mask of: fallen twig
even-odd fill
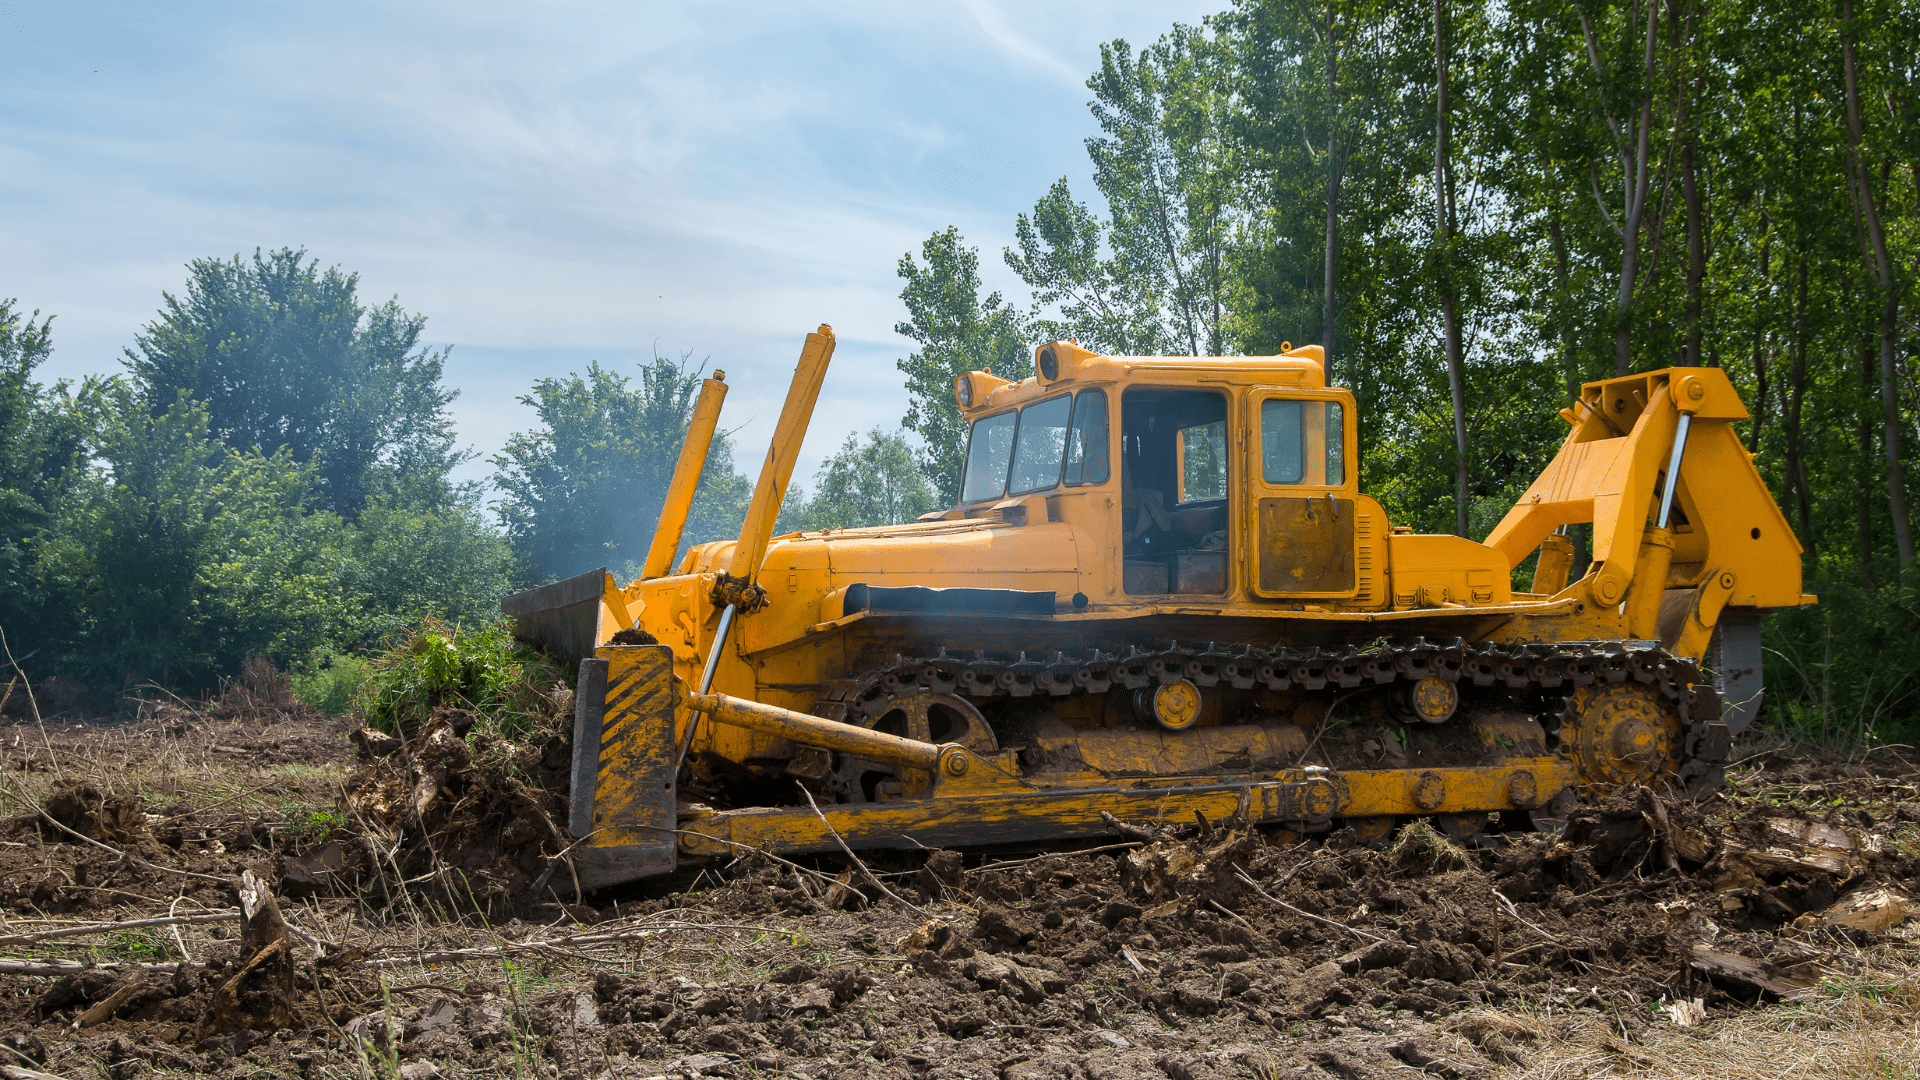
[[[902,898],[876,877],[852,851],[831,824],[815,802],[812,793],[802,785],[800,789],[832,838],[861,874],[885,895],[906,908],[924,917],[931,917],[927,912]]]
[[[1108,829],[1130,840],[1143,843],[1155,841],[1159,836],[1152,830],[1124,822],[1108,811],[1102,810],[1099,815]]]
[[[722,844],[737,851],[736,860],[747,855],[761,855],[793,870],[798,874],[806,874],[816,878],[829,887],[835,883],[834,877],[811,868],[805,867],[778,855],[766,848],[742,843],[688,830],[654,827],[648,828],[677,835],[698,836],[702,839]]]
[[[1303,859],[1274,882],[1272,887],[1276,891],[1310,866],[1318,865],[1321,860],[1315,857],[1309,857]]]
[[[1561,942],[1560,938],[1527,920],[1520,915],[1512,901],[1496,890],[1492,894],[1505,908],[1510,917],[1529,929],[1551,942],[1557,944]]]
[[[544,889],[556,869],[563,864],[567,866],[573,878],[576,904],[582,902],[583,893],[577,870],[569,856],[575,848],[586,842],[600,831],[596,829],[566,845],[549,859],[548,863],[541,875],[534,881],[530,891],[536,896]]]
[[[1208,898],[1208,904],[1218,911],[1251,930],[1255,930],[1252,924],[1242,916],[1221,905],[1218,901]]]
[[[1044,853],[1027,858],[984,865],[964,872],[969,875],[984,873],[1051,859],[1061,859],[1119,850],[1129,850],[1141,846],[1142,841],[1127,841],[1127,842],[1077,850]]]
[[[118,1009],[144,987],[140,980],[129,980],[104,999],[94,1004],[77,1016],[70,1026],[71,1030],[77,1031],[92,1026],[110,1019]]]
[[[15,659],[5,638],[4,628],[0,626],[0,650],[4,650],[8,663],[19,677],[23,685],[36,723],[49,756],[49,761],[57,779],[64,782],[65,777],[52,746],[28,678]]]
[[[65,1080],[57,1075],[17,1066],[7,1065],[0,1065],[0,1078],[7,1080]]]
[[[164,964],[121,961],[94,963],[66,960],[29,958],[0,958],[0,975],[8,974],[42,976],[59,976],[94,970],[116,973],[131,972],[153,972],[172,973],[183,969],[197,969],[205,966],[201,964],[168,963]]]
[[[549,950],[562,946],[600,945],[629,940],[642,940],[673,931],[746,930],[785,935],[792,931],[753,925],[731,924],[680,924],[676,923],[643,927],[609,933],[571,935],[558,938],[503,943],[499,945],[384,958],[364,961],[358,967],[376,969],[418,964],[432,964],[461,960],[486,959],[519,952]]]
[[[1342,930],[1359,938],[1375,942],[1382,942],[1386,939],[1369,934],[1342,923],[1303,910],[1273,896],[1261,889],[1257,883],[1243,872],[1236,870],[1236,876],[1258,895],[1279,907],[1299,916]]]

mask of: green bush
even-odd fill
[[[323,650],[315,651],[306,664],[292,672],[289,677],[295,696],[301,701],[331,715],[339,716],[349,712],[362,688],[372,676],[372,663],[363,656]]]
[[[1819,596],[1819,604],[1775,610],[1765,626],[1766,713],[1773,728],[1786,736],[1846,749],[1865,745],[1912,744],[1920,740],[1920,567],[1880,567],[1879,587],[1869,591],[1859,580],[1857,568],[1842,567],[1838,573],[1810,573],[1804,587]]]
[[[461,708],[475,715],[477,730],[513,738],[558,728],[570,699],[566,674],[546,656],[512,638],[510,621],[503,619],[469,630],[429,618],[371,663],[371,676],[362,686],[358,703],[367,725],[391,732],[414,729],[442,706]]]

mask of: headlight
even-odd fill
[[[956,378],[954,386],[956,399],[962,409],[970,408],[973,404],[973,391],[971,379],[966,374]]]
[[[1042,379],[1049,382],[1057,379],[1059,371],[1058,359],[1054,348],[1050,345],[1043,348],[1039,353],[1037,359],[1037,368]]]

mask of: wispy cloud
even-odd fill
[[[993,4],[986,0],[968,0],[968,8],[976,24],[995,43],[1012,54],[1039,65],[1051,75],[1076,88],[1083,86],[1087,73],[1080,71],[1040,47],[1010,27]]]

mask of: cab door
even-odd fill
[[[1250,591],[1257,597],[1346,598],[1358,592],[1355,454],[1352,398],[1347,392],[1256,388],[1248,393],[1244,467],[1240,471],[1247,489],[1245,569]]]

